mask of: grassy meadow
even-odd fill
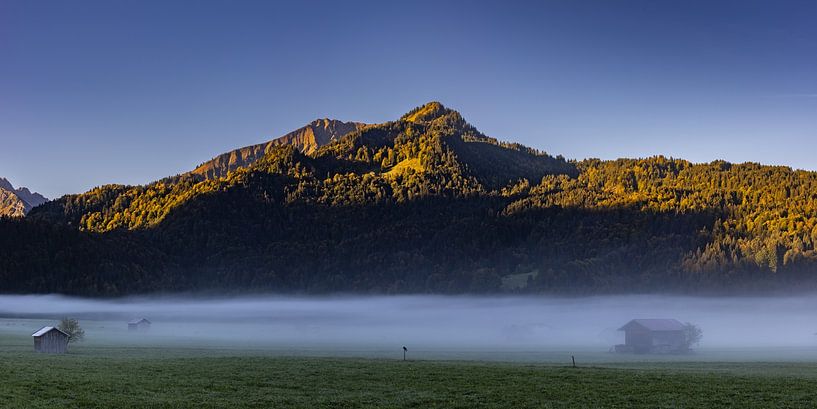
[[[555,351],[526,361],[509,362],[478,360],[479,355],[450,357],[419,353],[433,358],[402,361],[399,352],[393,358],[369,357],[359,351],[321,353],[318,348],[253,348],[154,342],[114,343],[100,338],[71,346],[69,355],[46,355],[33,353],[30,337],[21,331],[33,323],[25,320],[7,320],[0,327],[0,406],[6,408],[69,407],[137,407],[166,408],[207,407],[354,408],[477,408],[648,407],[652,408],[701,407],[814,407],[817,403],[817,362],[802,362],[782,354],[779,361],[739,361],[740,356],[703,353],[685,357],[639,357],[582,350],[577,369],[558,361],[565,358],[565,351]]]

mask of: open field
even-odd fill
[[[589,353],[579,356],[598,361],[574,368],[553,363],[512,363],[477,361],[423,360],[403,362],[398,359],[317,357],[309,355],[310,349],[235,349],[211,346],[193,347],[146,345],[107,347],[94,343],[72,345],[70,354],[61,356],[37,354],[31,351],[31,339],[20,335],[2,335],[0,339],[0,401],[3,407],[248,407],[357,408],[380,407],[420,408],[433,407],[544,407],[812,407],[817,404],[817,362],[733,362],[699,361],[694,357],[651,358]],[[696,358],[707,359],[709,355],[703,354]],[[558,351],[551,357],[562,356]]]
[[[705,299],[658,297],[562,299],[447,297],[345,298],[328,299],[285,298],[94,300],[49,296],[0,296],[0,408],[56,407],[195,407],[408,408],[453,407],[467,408],[588,407],[817,407],[817,324],[812,297],[771,299]],[[634,316],[680,317],[701,324],[705,341],[690,355],[633,355],[608,353],[610,346],[622,342],[616,328]],[[85,342],[70,345],[68,355],[34,354],[31,334],[42,326],[53,325],[65,315],[77,317],[87,333]],[[128,332],[126,321],[143,315],[154,321],[148,332]],[[402,362],[402,345],[408,345],[409,362]],[[570,368],[571,356],[575,356],[579,368]]]

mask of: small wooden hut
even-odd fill
[[[634,319],[618,329],[625,332],[625,344],[616,346],[616,351],[621,352],[650,353],[674,353],[687,351],[688,347],[686,340],[686,331],[684,325],[680,322],[674,319]]]
[[[136,319],[128,322],[128,331],[146,331],[150,328],[151,322],[145,318]]]
[[[66,353],[69,340],[69,335],[57,328],[50,326],[46,326],[35,332],[32,336],[34,340],[34,348],[35,352],[61,354]]]

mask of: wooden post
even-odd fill
[[[572,360],[573,368],[576,368],[575,358],[572,354],[571,356]]]

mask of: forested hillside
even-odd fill
[[[415,109],[396,121],[359,127],[306,153],[302,147],[284,144],[269,147],[249,165],[233,167],[220,176],[190,173],[143,186],[103,186],[82,194],[67,196],[35,208],[26,219],[0,221],[0,292],[58,292],[100,295],[189,290],[403,293],[412,292],[462,293],[469,292],[587,293],[667,291],[676,292],[749,292],[815,288],[813,270],[817,263],[817,173],[751,164],[695,164],[671,158],[573,161],[484,136],[457,113],[434,102]]]

